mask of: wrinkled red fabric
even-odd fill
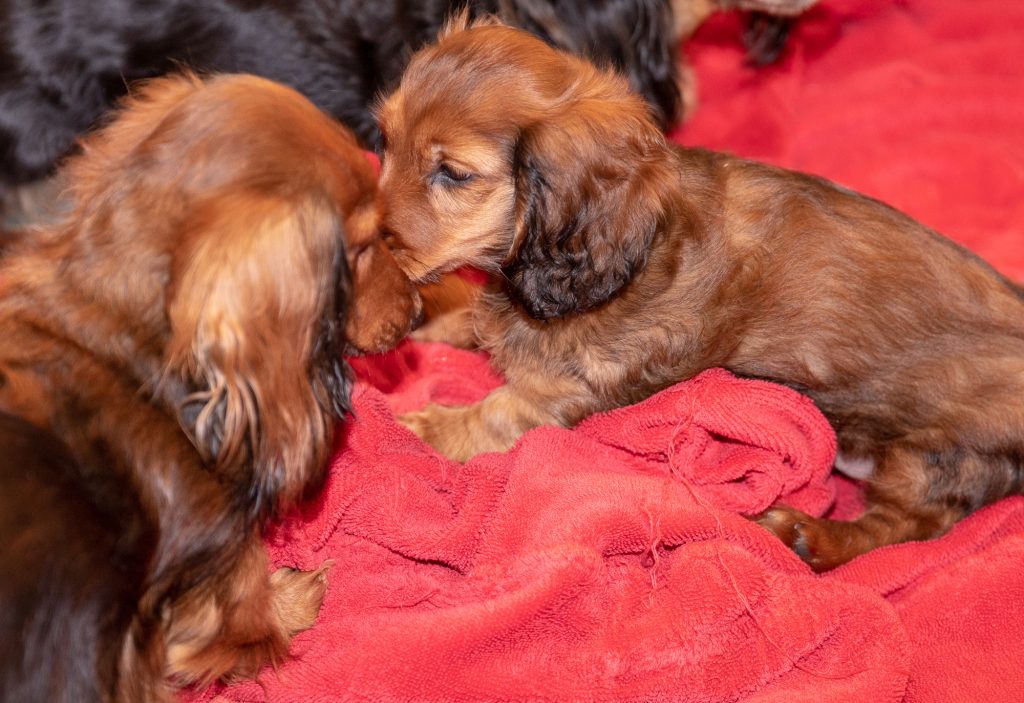
[[[699,106],[687,123],[672,136],[683,144],[704,146],[820,175],[886,202],[970,248],[1016,279],[1024,278],[1024,76],[1024,3],[1006,0],[821,0],[797,25],[782,61],[762,69],[743,65],[739,19],[733,15],[714,17],[685,49],[699,76]]]
[[[830,473],[835,437],[813,405],[794,391],[712,370],[630,407],[592,417],[573,430],[540,427],[506,453],[481,455],[461,466],[439,456],[396,422],[393,415],[434,402],[471,403],[502,383],[482,355],[435,345],[406,343],[389,355],[356,360],[355,416],[340,441],[323,495],[268,532],[267,545],[275,564],[312,568],[331,558],[330,584],[317,625],[294,639],[292,659],[252,681],[185,694],[192,701],[611,701],[1024,701],[1024,576],[1024,498],[1005,499],[965,519],[941,539],[882,548],[818,577],[777,540],[746,518],[780,499],[813,513],[848,519],[860,509],[860,486]],[[700,108],[673,138],[816,173],[888,202],[978,252],[1011,277],[1024,278],[1024,3],[1001,0],[825,0],[803,17],[780,64],[759,70],[743,64],[738,17],[725,15],[709,22],[686,49],[700,80]]]
[[[482,356],[437,345],[406,344],[389,356],[357,361],[359,372],[389,393],[363,382],[354,396],[356,421],[350,424],[320,499],[267,535],[274,563],[310,568],[332,558],[330,585],[316,628],[296,638],[295,659],[253,683],[242,683],[222,693],[230,700],[306,701],[311,700],[732,700],[739,692],[763,701],[815,700],[819,676],[837,677],[838,690],[880,701],[900,701],[908,667],[907,641],[892,607],[865,587],[815,578],[796,556],[743,515],[757,514],[780,496],[811,513],[826,511],[835,496],[828,476],[835,451],[834,433],[810,401],[793,391],[766,382],[739,380],[724,370],[711,370],[636,405],[592,417],[572,431],[547,426],[528,433],[510,452],[479,455],[462,466],[439,455],[395,421],[394,412],[429,400],[477,400],[500,381],[481,367]]]

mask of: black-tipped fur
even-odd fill
[[[645,163],[645,153],[650,146],[642,139],[619,144],[607,143],[607,150],[566,151],[551,148],[551,141],[565,138],[554,133],[551,126],[537,126],[521,136],[515,151],[515,164],[517,245],[503,268],[510,295],[535,319],[544,320],[584,312],[600,306],[621,290],[644,265],[665,209],[657,194],[646,189],[649,164]],[[632,202],[633,209],[620,208],[620,202]]]

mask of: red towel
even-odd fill
[[[907,644],[892,607],[864,587],[815,578],[795,555],[740,513],[755,514],[780,497],[811,512],[822,513],[834,499],[828,476],[835,449],[833,433],[812,403],[790,390],[712,370],[631,407],[592,417],[573,431],[545,427],[529,433],[508,453],[482,455],[461,466],[438,455],[395,422],[392,409],[417,405],[424,396],[447,402],[483,396],[496,380],[480,372],[481,356],[434,345],[406,345],[390,356],[358,362],[362,376],[382,382],[390,396],[363,384],[355,395],[356,414],[321,499],[267,537],[275,562],[311,568],[329,558],[336,561],[318,626],[295,641],[296,660],[254,682],[231,687],[229,700],[305,701],[318,700],[726,700],[756,692],[764,701],[816,700],[821,676],[840,679],[841,690],[876,701],[899,701],[907,679]]]
[[[762,69],[743,65],[738,17],[727,15],[715,16],[685,49],[699,76],[700,104],[691,119],[673,135],[679,142],[727,151],[824,176],[888,203],[972,249],[1013,277],[1024,278],[1024,67],[1024,3],[1013,0],[821,0],[797,24],[782,62]]]
[[[292,660],[252,681],[183,696],[196,701],[535,701],[1024,701],[1024,497],[1004,500],[966,519],[941,539],[878,549],[824,576],[815,576],[779,542],[745,518],[780,497],[813,513],[848,518],[858,510],[858,484],[828,474],[834,439],[815,408],[792,391],[711,371],[635,406],[592,418],[573,431],[545,428],[529,433],[507,454],[483,455],[461,467],[437,456],[395,422],[393,415],[434,401],[471,402],[501,383],[482,356],[435,345],[407,344],[391,355],[357,361],[356,417],[340,445],[324,495],[267,535],[274,563],[312,568],[329,558],[336,562],[318,624],[295,639]],[[738,18],[728,15],[711,21],[686,49],[701,80],[701,106],[674,138],[817,173],[891,203],[976,251],[1012,277],[1024,277],[1024,3],[1008,0],[823,0],[799,24],[783,62],[766,70],[743,66]]]

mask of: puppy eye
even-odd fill
[[[434,181],[446,186],[455,186],[464,184],[468,182],[472,179],[472,174],[460,170],[442,161],[436,168],[434,174]]]

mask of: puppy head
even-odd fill
[[[79,224],[74,245],[82,252],[111,251],[124,272],[112,272],[107,293],[138,326],[148,322],[153,345],[161,345],[166,378],[160,389],[183,388],[176,397],[183,423],[201,453],[236,486],[247,509],[262,515],[296,501],[318,476],[330,449],[334,424],[348,409],[350,383],[342,355],[346,345],[371,352],[392,345],[408,332],[419,313],[419,296],[377,236],[374,174],[352,136],[293,90],[251,76],[223,76],[204,83],[190,76],[154,81],[138,94],[114,123],[88,144],[73,176],[79,210],[71,221]],[[132,310],[132,296],[142,301]]]
[[[524,32],[489,22],[468,27],[460,19],[433,45],[415,55],[399,87],[378,110],[384,141],[381,193],[386,229],[395,239],[396,257],[412,278],[422,281],[467,264],[505,275],[511,295],[535,318],[546,319],[589,310],[612,298],[646,262],[647,252],[662,220],[670,175],[668,148],[644,101],[630,91],[624,78],[553,49]]]

